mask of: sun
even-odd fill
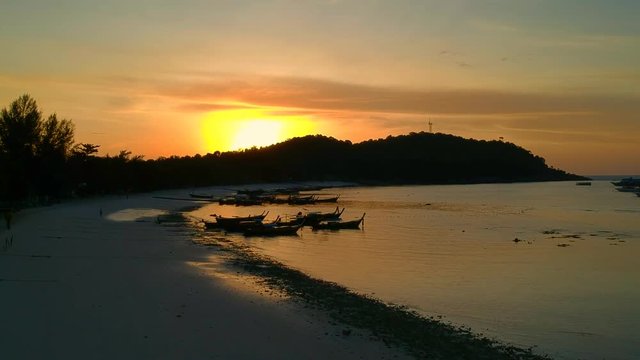
[[[264,110],[258,109],[235,109],[233,110],[226,110],[209,113],[204,116],[201,129],[203,142],[207,152],[238,150],[266,146],[281,142],[293,137],[311,134],[314,129],[313,121],[309,118],[304,116],[275,116]]]
[[[243,121],[239,125],[233,142],[231,146],[232,149],[239,149],[271,145],[283,140],[282,135],[284,123],[276,120],[262,119]]]

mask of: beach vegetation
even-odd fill
[[[23,199],[38,196],[60,195],[65,183],[66,161],[74,141],[74,124],[68,119],[58,119],[57,115],[53,114],[45,118],[33,98],[27,94],[19,97],[0,112],[0,166],[2,170],[2,196],[11,200]]]

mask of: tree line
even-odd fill
[[[73,122],[53,114],[45,117],[39,109],[35,100],[28,95],[23,95],[1,110],[0,119],[0,201],[13,204],[40,203],[64,198],[112,193],[138,192],[172,188],[263,182],[334,180],[358,182],[368,184],[430,184],[564,180],[581,179],[581,177],[547,166],[544,159],[512,143],[500,141],[473,140],[445,134],[415,133],[362,142],[355,144],[320,135],[295,138],[267,147],[191,156],[173,156],[146,160],[125,150],[114,156],[97,156],[99,144],[75,143]]]

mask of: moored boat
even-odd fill
[[[288,203],[292,205],[303,205],[312,204],[316,202],[316,198],[313,194],[309,196],[290,196],[288,200]]]
[[[630,187],[636,186],[640,186],[640,179],[631,177],[627,177],[629,178],[624,178],[618,181],[612,182],[613,185],[618,186],[627,187],[632,186]]]
[[[340,196],[341,195],[337,195],[337,196],[325,198],[316,198],[315,202],[318,203],[336,203],[338,200]]]
[[[248,227],[242,232],[246,236],[286,236],[297,235],[298,230],[303,227],[303,223],[295,225],[278,225],[280,224],[266,225],[262,224],[257,226]]]
[[[349,221],[336,220],[330,221],[323,221],[313,225],[313,230],[325,229],[329,230],[348,229],[359,229],[364,220],[366,213],[364,213],[362,217],[358,219]]]
[[[304,216],[305,220],[305,225],[312,226],[322,221],[331,220],[339,220],[341,216],[345,209],[340,210],[337,206],[333,212],[326,213],[316,212],[312,212],[308,213]]]
[[[226,217],[214,214],[209,215],[215,218],[217,222],[222,224],[225,223],[233,222],[254,221],[262,221],[268,215],[269,211],[263,211],[261,214],[257,215],[250,215],[242,217],[237,216],[231,217]]]

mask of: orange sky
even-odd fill
[[[639,3],[623,0],[608,4],[596,1],[479,2],[470,0],[440,1],[254,1],[159,1],[146,3],[63,0],[54,4],[8,3],[0,14],[0,44],[4,54],[0,58],[0,104],[4,106],[24,92],[34,96],[46,114],[52,112],[76,122],[76,140],[100,144],[102,152],[114,154],[125,148],[148,158],[211,152],[272,143],[294,136],[316,133],[357,141],[428,129],[427,120],[433,122],[434,131],[481,139],[505,138],[546,158],[550,165],[581,174],[640,174],[640,162],[636,157],[640,128],[640,26],[632,14],[640,13]]]

